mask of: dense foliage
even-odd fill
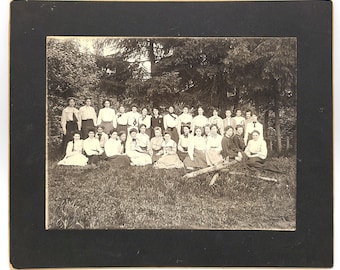
[[[239,107],[243,110],[250,108],[257,112],[264,127],[265,136],[276,153],[281,153],[284,145],[288,149],[295,147],[297,71],[297,45],[296,38],[151,38],[127,39],[104,38],[92,40],[94,50],[85,50],[76,39],[49,39],[47,45],[48,95],[49,107],[48,111],[50,139],[59,136],[60,132],[59,118],[67,96],[74,95],[78,100],[78,107],[82,105],[85,95],[93,98],[95,109],[98,111],[104,98],[111,98],[115,109],[120,103],[128,106],[133,103],[150,108],[154,106],[166,107],[171,104],[178,110],[185,105],[196,108],[200,105],[204,106],[207,115],[210,115],[213,108],[218,108],[222,117],[226,108],[233,110]]]

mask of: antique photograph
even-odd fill
[[[45,230],[118,229],[122,230],[145,229],[215,230],[259,230],[296,231],[297,80],[297,37],[175,37],[47,36],[46,41],[46,213]]]

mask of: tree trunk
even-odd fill
[[[263,125],[264,138],[268,138],[268,130],[269,114],[269,109],[265,111]]]
[[[273,144],[272,137],[270,137],[269,140],[269,151],[272,152],[273,150]]]
[[[280,119],[279,113],[280,109],[279,110],[279,105],[278,98],[279,100],[279,96],[278,94],[275,98],[274,102],[275,118],[275,125],[277,141],[277,150],[278,154],[281,154],[282,150],[281,134]]]
[[[153,45],[154,47],[154,41],[152,40],[150,40],[148,46],[148,52],[150,64],[150,67],[151,77],[153,77],[155,72],[155,59],[154,50]]]

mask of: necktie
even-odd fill
[[[253,122],[254,126],[255,129],[256,126],[256,122]]]
[[[101,140],[102,134],[98,134],[98,138],[100,142]]]
[[[136,118],[134,118],[133,125],[136,126],[137,124]]]

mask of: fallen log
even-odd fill
[[[265,181],[274,182],[278,182],[278,180],[273,178],[266,177],[253,175],[240,172],[229,172],[229,174],[234,175],[239,175],[248,176],[254,178],[260,179]]]
[[[184,178],[192,178],[197,176],[200,175],[211,172],[217,171],[228,168],[228,167],[238,163],[235,159],[234,161],[230,161],[232,162],[218,164],[213,166],[201,169],[198,170],[190,173],[185,174],[183,177]]]

